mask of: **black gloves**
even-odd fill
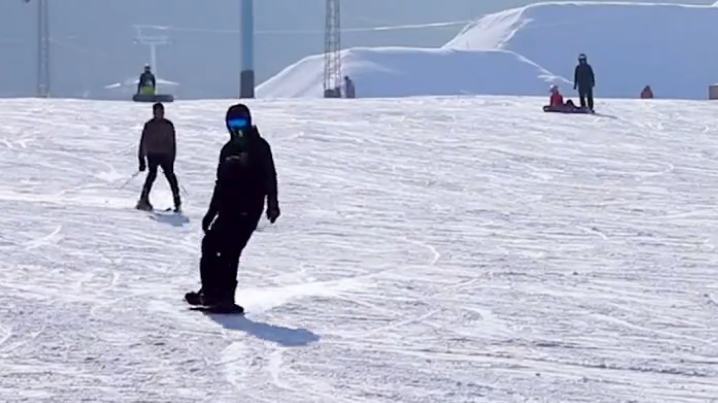
[[[281,213],[277,202],[275,201],[273,202],[268,202],[268,204],[266,214],[267,218],[270,222],[270,223],[274,224],[275,222],[279,217]]]
[[[140,172],[144,172],[146,169],[146,163],[144,158],[141,158],[139,162],[139,170]]]

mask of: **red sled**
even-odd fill
[[[553,106],[549,105],[545,105],[542,110],[545,112],[563,113],[576,114],[593,114],[593,111],[586,107],[581,107],[570,105]]]

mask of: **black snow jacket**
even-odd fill
[[[270,144],[262,138],[255,125],[245,132],[246,139],[245,145],[233,139],[224,145],[220,153],[219,163],[217,169],[217,177],[213,195],[208,212],[209,217],[217,215],[229,219],[245,216],[255,217],[258,221],[264,209],[265,198],[269,209],[278,207],[277,184],[277,176]]]
[[[148,71],[144,71],[140,76],[138,82],[138,92],[143,87],[147,86],[156,87],[156,79],[153,73],[152,73]]]
[[[595,78],[593,70],[590,64],[586,63],[580,63],[575,67],[574,80],[574,88],[582,88],[587,89],[595,87]]]
[[[154,118],[145,123],[141,136],[138,156],[141,161],[150,154],[155,154],[166,155],[174,162],[176,154],[176,132],[173,122],[164,118],[160,119]]]

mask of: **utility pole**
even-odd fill
[[[43,98],[49,98],[50,94],[50,85],[51,81],[50,74],[50,42],[49,19],[49,9],[48,0],[35,0],[38,8],[37,11],[37,96]],[[32,0],[22,0],[27,4]]]
[[[160,31],[155,27],[140,25],[135,25],[134,27],[137,32],[134,43],[148,46],[150,50],[150,65],[156,77],[159,77],[157,66],[157,46],[170,45],[171,43],[168,36],[163,34],[147,35],[143,33],[143,29],[152,28],[158,31]],[[157,84],[155,88],[159,88],[159,84]]]
[[[254,7],[253,0],[241,0],[240,19],[241,26],[240,37],[241,52],[240,89],[240,98],[255,98],[255,82],[254,59]]]
[[[326,0],[325,29],[324,78],[324,98],[341,98],[341,75],[341,44],[340,23],[341,19],[340,6],[340,0]]]

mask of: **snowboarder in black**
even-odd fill
[[[193,305],[202,305],[243,312],[243,308],[235,303],[235,293],[237,285],[237,275],[240,256],[256,228],[265,208],[265,199],[267,204],[266,215],[271,224],[275,222],[280,215],[277,192],[277,177],[271,149],[267,141],[261,137],[257,127],[253,125],[249,108],[243,104],[238,104],[229,108],[226,115],[226,125],[231,138],[222,148],[217,169],[217,177],[213,194],[208,210],[202,222],[202,227],[205,235],[202,241],[202,255],[200,261],[200,274],[202,286],[199,292],[190,292],[185,295],[187,302]]]
[[[175,211],[179,212],[181,208],[181,202],[178,182],[174,170],[174,163],[176,156],[176,133],[173,123],[165,117],[163,104],[156,102],[153,106],[153,118],[145,123],[142,133],[138,151],[139,165],[139,171],[144,172],[148,167],[149,170],[136,208],[142,210],[152,210],[153,206],[150,202],[149,197],[153,184],[157,176],[158,168],[162,169],[172,191]]]
[[[574,80],[574,90],[578,89],[581,107],[585,108],[587,106],[592,112],[594,109],[593,89],[595,86],[595,78],[593,70],[590,64],[588,64],[586,54],[580,54],[578,58],[578,64],[575,69]]]

